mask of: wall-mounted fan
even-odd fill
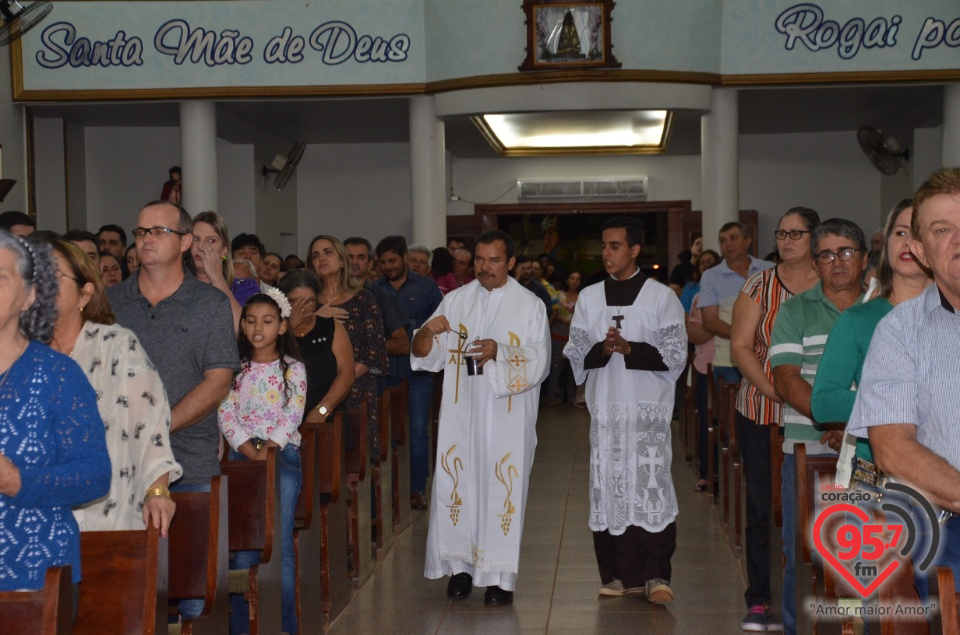
[[[892,175],[899,171],[909,159],[909,150],[901,148],[899,144],[893,136],[884,135],[882,131],[870,126],[865,126],[858,129],[857,136],[860,147],[874,166],[883,174]]]
[[[0,27],[0,47],[18,39],[44,18],[48,14],[53,10],[53,4],[48,0],[39,0],[25,6],[16,0],[0,0],[0,15],[3,23]]]
[[[297,140],[287,155],[277,154],[274,158],[270,166],[263,166],[262,173],[264,180],[270,173],[277,173],[273,185],[279,192],[283,189],[295,171],[302,157],[305,147],[305,143]]]

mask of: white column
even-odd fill
[[[960,83],[955,83],[945,86],[944,92],[942,158],[942,167],[953,167],[960,166]]]
[[[726,222],[739,220],[738,124],[738,94],[736,89],[726,88],[714,88],[712,95],[712,111],[701,119],[702,225],[705,248],[717,249],[719,228]]]
[[[204,211],[218,211],[217,151],[216,106],[214,102],[200,101],[182,101],[180,105],[181,151],[181,162],[183,186],[182,204],[192,216]]]
[[[411,97],[409,113],[411,185],[412,242],[420,242],[432,247],[446,244],[445,142],[444,123],[436,117],[434,96],[425,95]]]

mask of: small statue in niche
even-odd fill
[[[182,196],[182,189],[181,170],[180,166],[172,166],[169,170],[169,179],[163,186],[161,196],[161,200],[169,201],[175,204],[181,204]]]
[[[567,11],[564,17],[559,36],[556,53],[557,57],[570,58],[584,58],[585,56],[581,51],[581,44],[574,20],[573,15],[571,11]]]

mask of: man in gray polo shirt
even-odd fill
[[[183,477],[172,486],[173,491],[208,489],[212,477],[219,475],[217,407],[228,393],[233,374],[240,368],[229,299],[222,291],[201,282],[183,267],[182,256],[192,245],[192,225],[189,213],[166,200],[147,204],[140,212],[134,233],[141,268],[122,283],[108,290],[110,302],[119,324],[134,331],[159,372],[172,407],[170,442],[176,459],[183,468]]]
[[[960,426],[956,426],[960,403],[960,277],[960,167],[936,171],[921,185],[914,197],[911,252],[932,271],[934,282],[924,293],[895,307],[879,324],[871,340],[848,429],[851,434],[869,438],[878,469],[920,490],[932,503],[960,515]],[[960,516],[946,520],[942,551],[936,563],[954,568],[956,582],[960,582]]]

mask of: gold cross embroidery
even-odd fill
[[[463,364],[463,356],[465,352],[465,348],[468,342],[468,330],[461,322],[459,325],[459,335],[456,349],[448,349],[448,353],[451,353],[451,358],[448,363],[454,363],[456,367],[455,398],[455,405],[458,401],[459,395],[459,389],[460,369]]]
[[[520,338],[515,333],[508,331],[510,346],[520,349],[508,360],[512,367],[510,373],[512,380],[507,387],[518,393],[528,385],[526,381],[526,365],[528,361],[520,348],[521,344]],[[512,394],[508,399],[508,414],[512,409]]]

